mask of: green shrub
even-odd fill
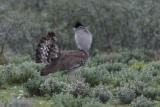
[[[144,88],[148,87],[150,85],[148,84],[138,80],[133,80],[129,82],[122,85],[124,87],[128,87],[130,89],[134,90],[134,91],[136,95],[136,97],[142,95]]]
[[[154,76],[154,81],[156,85],[160,85],[160,76],[156,76],[155,78]]]
[[[156,69],[160,70],[160,61],[154,61],[150,63],[148,64]]]
[[[146,56],[149,54],[144,54],[146,53],[140,50],[136,49],[137,50],[128,51],[130,50],[121,50],[117,52],[118,53],[113,52],[108,55],[105,56],[106,60],[114,62],[119,62],[131,65],[136,63],[139,62],[143,61],[144,59],[144,62],[152,60],[153,58]]]
[[[96,55],[96,56],[89,58],[86,64],[86,66],[90,67],[97,66],[97,65],[105,63],[105,58],[104,60],[103,56],[99,55]],[[93,62],[94,62],[94,63],[93,64]]]
[[[89,93],[89,84],[85,83],[81,81],[76,80],[78,81],[74,82],[72,82],[72,83],[67,85],[66,90],[65,88],[64,92],[67,92],[75,96],[76,97],[79,95],[83,96],[83,97],[88,95]]]
[[[0,87],[4,84],[5,80],[5,75],[4,77],[3,73],[0,72]]]
[[[80,68],[80,71],[76,73],[78,74],[83,78],[85,78],[86,82],[89,83],[91,87],[93,87],[100,84],[100,83],[107,84],[111,83],[112,79],[113,81],[111,74],[106,68],[107,64],[101,64],[101,65],[94,67],[88,68],[90,67]]]
[[[8,61],[7,61],[5,56],[4,55],[0,55],[0,65],[4,65],[8,64]]]
[[[142,61],[137,63],[136,63],[130,66],[129,68],[131,69],[140,71],[143,67],[149,67],[149,65],[145,64],[144,61]]]
[[[102,104],[98,98],[84,97],[79,96],[80,99],[81,97],[81,101],[82,107],[89,107],[87,106],[91,107],[98,107],[96,106],[101,107],[103,103]],[[91,106],[91,105],[92,105],[93,106]]]
[[[52,102],[53,100],[53,105],[52,103],[51,107],[81,107],[81,103],[80,100],[77,99],[72,95],[68,93],[59,93],[61,94],[56,94],[51,98],[53,98]]]
[[[156,98],[158,94],[158,90],[155,88],[154,88],[146,87],[148,88],[144,88],[142,92],[143,96],[148,98],[152,98],[151,99],[155,100],[155,98]]]
[[[106,61],[113,62],[121,62],[121,57],[123,56],[119,53],[111,52],[113,53],[107,54],[105,56]]]
[[[154,78],[150,72],[142,72],[139,76],[140,81],[147,83],[151,82],[153,79]]]
[[[154,107],[155,106],[155,102],[152,101],[142,96],[138,97],[135,101],[132,102],[132,106],[135,107]]]
[[[136,94],[135,94],[134,90],[131,89],[126,87],[120,87],[122,88],[118,88],[117,92],[118,98],[122,103],[128,104],[132,102],[135,97]]]
[[[91,103],[90,102],[81,106],[84,107],[104,107],[104,104],[103,104],[99,102],[95,102]],[[105,107],[109,107],[111,106],[107,106]]]
[[[11,55],[13,56],[8,56],[6,57],[8,62],[12,64],[14,63],[15,64],[20,64],[27,61],[31,61],[31,57],[29,56],[23,56],[17,55],[19,56]]]
[[[139,72],[135,72],[132,70],[128,69],[124,69],[120,71],[115,73],[112,72],[110,76],[111,77],[111,81],[110,79],[112,86],[113,84],[114,89],[115,88],[119,86],[125,84],[123,83],[127,83],[135,79],[135,76],[136,78],[138,74],[137,73]]]
[[[40,74],[41,73],[37,72],[41,70],[43,66],[42,64],[38,64],[33,62],[24,62],[21,64],[17,64],[19,65],[14,64],[10,64],[5,66],[1,66],[0,69],[1,72],[3,72],[5,77],[6,77],[5,81],[6,81],[10,84],[20,84],[25,82],[30,78],[34,78],[39,76]]]
[[[40,77],[38,78],[30,79],[25,83],[23,84],[25,85],[23,85],[27,92],[31,95],[42,95],[45,93],[40,90],[40,86],[43,82],[44,84],[45,78],[44,77]]]
[[[148,84],[140,81],[133,81],[135,82],[131,82],[131,85],[132,83],[135,88],[136,96],[137,96],[141,95],[144,89],[144,88],[148,86]]]
[[[124,65],[120,63],[108,63],[107,65],[107,62],[104,66],[105,69],[110,72],[113,71],[121,71],[122,69],[125,65]]]
[[[147,67],[143,67],[141,70],[141,72],[145,72],[150,73],[150,75],[155,77],[156,76],[157,76],[159,72],[160,71],[151,66]]]
[[[98,86],[94,88],[93,89],[91,93],[91,96],[95,98],[99,98],[101,102],[106,103],[110,98],[111,97],[109,92],[107,88],[101,85]]]
[[[100,82],[100,77],[101,79],[103,75],[104,77],[104,74],[102,70],[101,69],[103,68],[95,67],[90,68],[86,67],[86,68],[83,69],[83,68],[79,71],[81,72],[78,72],[81,77],[86,79],[86,82],[90,84],[92,86],[98,85]]]
[[[92,104],[92,107],[102,107],[102,103],[100,103],[98,99],[93,98],[85,97],[80,96],[76,97],[71,94],[67,93],[59,93],[61,94],[57,94],[53,95],[52,99],[53,103],[52,103],[51,107],[91,107]]]
[[[40,89],[42,93],[43,92],[50,95],[51,97],[53,94],[57,94],[62,92],[62,88],[63,90],[65,88],[67,84],[58,80],[56,77],[49,77],[49,78],[45,80],[45,82],[40,85]]]

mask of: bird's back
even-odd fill
[[[88,55],[85,51],[81,50],[72,50],[68,51],[62,52],[58,58],[48,65],[46,65],[46,67],[41,71],[41,75],[47,75],[47,74],[61,71],[66,70],[70,70],[75,69],[85,64],[88,59]]]

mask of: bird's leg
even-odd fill
[[[67,77],[67,82],[70,83],[71,81],[70,82],[71,77],[76,70],[74,69],[72,70],[70,70]]]

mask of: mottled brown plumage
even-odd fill
[[[54,33],[52,32],[48,32],[48,33],[46,37],[42,37],[39,44],[37,45],[36,54],[36,62],[39,63],[43,63],[48,64],[52,62],[53,61],[58,58],[58,56],[60,53],[60,51],[58,47],[56,38]]]
[[[81,50],[69,50],[71,51],[66,51],[61,53],[58,58],[51,63],[52,64],[46,65],[46,66],[43,70],[42,68],[41,75],[46,75],[50,73],[54,73],[59,71],[68,70],[72,70],[81,66],[85,64],[85,63],[88,59],[88,55],[85,51]]]

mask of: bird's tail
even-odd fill
[[[38,45],[37,44],[36,55],[36,62],[39,63],[43,63],[48,64],[59,57],[60,53],[59,47],[58,47],[56,38],[54,32],[48,32],[47,36],[46,37],[42,37]]]

